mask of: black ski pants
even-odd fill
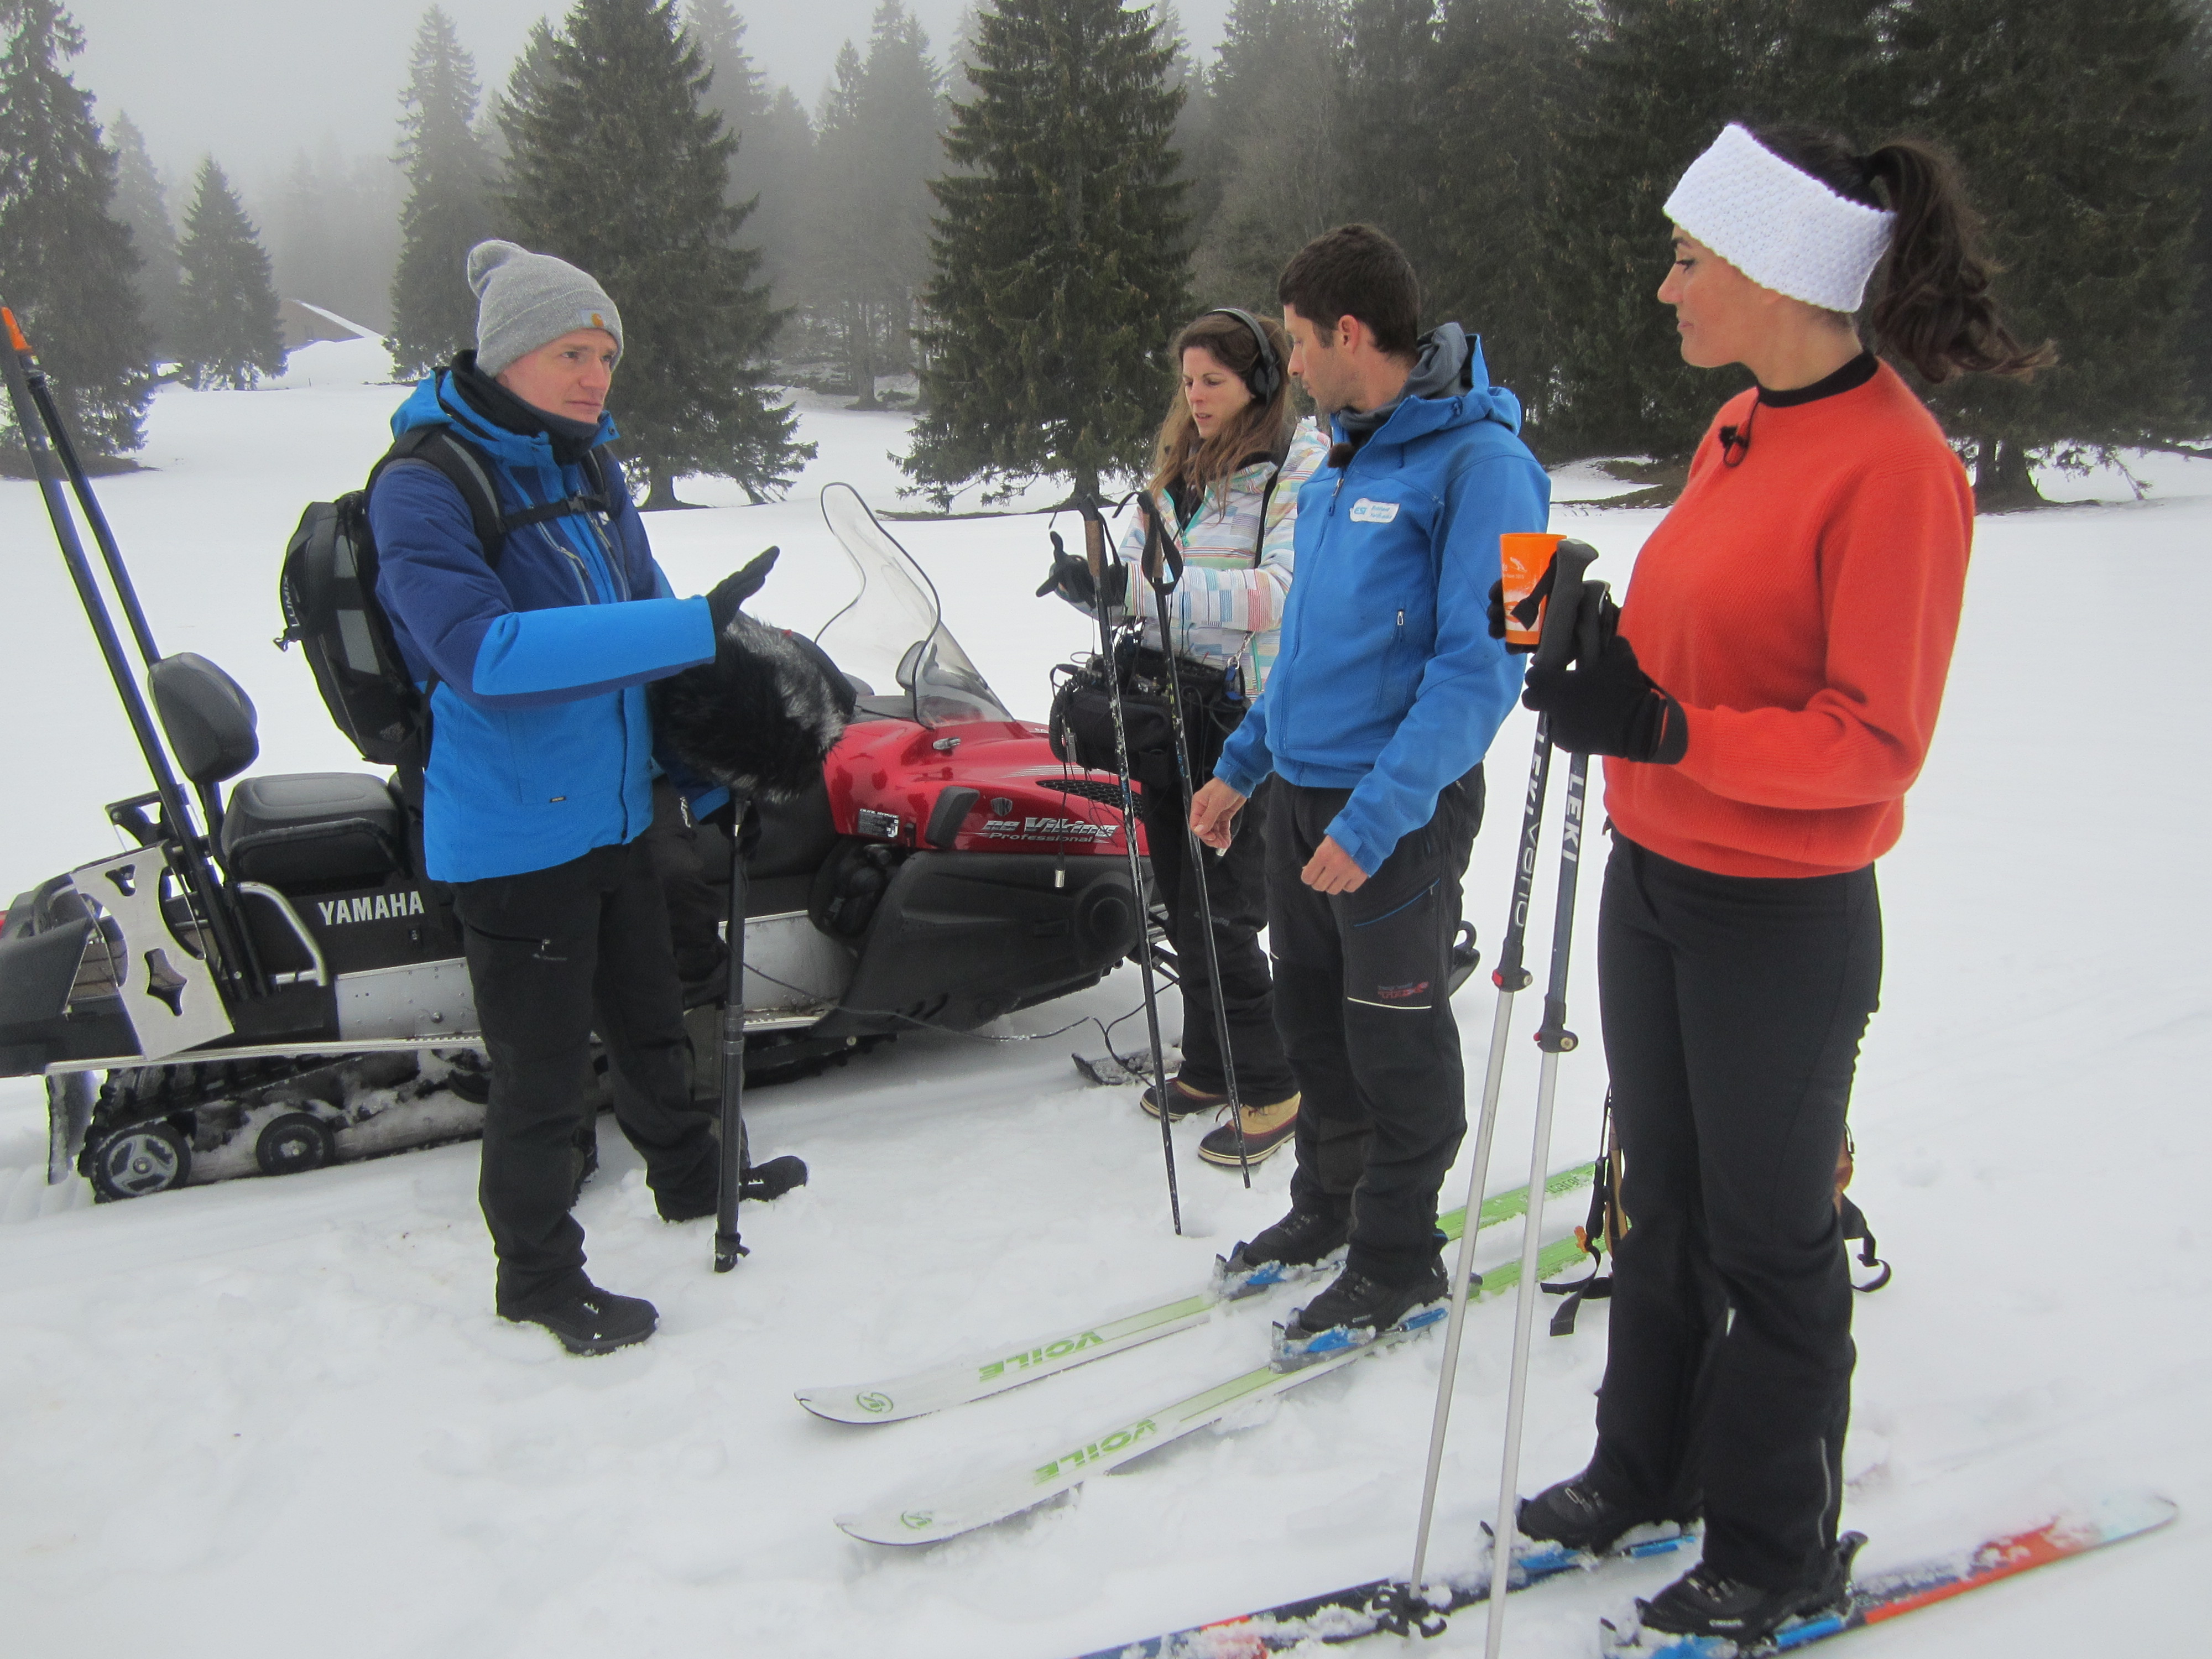
[[[1430,822],[1409,832],[1363,885],[1350,893],[1320,895],[1299,878],[1352,792],[1296,787],[1279,776],[1270,782],[1267,884],[1277,1022],[1303,1097],[1296,1132],[1293,1206],[1352,1218],[1348,1266],[1386,1284],[1412,1285],[1437,1256],[1443,1240],[1436,1227],[1438,1189],[1465,1134],[1464,1084],[1458,1033],[1449,1002],[1449,951],[1461,914],[1461,882],[1483,813],[1483,781],[1480,766],[1444,789]]]
[[[483,1138],[479,1197],[497,1255],[497,1304],[503,1313],[540,1308],[585,1285],[583,1231],[572,1217],[576,1135],[588,1121],[589,1036],[596,1029],[608,1054],[617,1123],[645,1159],[648,1183],[656,1194],[712,1202],[720,1173],[708,1115],[694,1108],[666,906],[647,848],[635,842],[594,849],[578,859],[545,870],[458,884],[457,906],[493,1080]]]
[[[1240,1100],[1248,1104],[1273,1103],[1289,1097],[1297,1088],[1273,1016],[1273,980],[1258,935],[1267,922],[1265,804],[1256,801],[1242,816],[1230,848],[1222,856],[1205,852],[1200,869],[1212,913],[1215,946]],[[1182,1079],[1195,1091],[1216,1094],[1225,1092],[1225,1073],[1216,1022],[1216,989],[1210,977],[1205,944],[1204,918],[1188,852],[1187,809],[1179,781],[1160,787],[1148,782],[1143,793],[1143,816],[1154,884],[1169,913],[1183,1010]]]
[[[1841,1456],[1853,1363],[1851,1294],[1833,1184],[1859,1043],[1879,994],[1882,939],[1874,869],[1795,880],[1714,875],[1666,859],[1616,836],[1601,903],[1598,951],[1604,1039],[1625,1166],[1623,1206],[1630,1225],[1618,1249],[1593,1480],[1610,1499],[1659,1518],[1705,1509],[1705,1559],[1725,1575],[1774,1590],[1804,1581],[1834,1540],[1842,1501]]]

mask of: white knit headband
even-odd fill
[[[1745,128],[1732,122],[1685,173],[1663,207],[1669,220],[1761,285],[1791,298],[1832,311],[1854,313],[1861,304],[1866,283],[1888,247],[1895,215],[1849,200],[1760,145]]]

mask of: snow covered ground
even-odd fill
[[[43,1104],[34,1082],[0,1083],[0,1610],[9,1655],[632,1656],[872,1654],[1049,1659],[1405,1567],[1438,1356],[1436,1340],[1356,1365],[1009,1524],[916,1553],[850,1542],[830,1517],[993,1463],[1042,1461],[1108,1421],[1250,1366],[1291,1297],[988,1403],[899,1425],[842,1429],[793,1405],[794,1387],[890,1375],[1202,1280],[1212,1257],[1281,1212],[1288,1158],[1261,1167],[1250,1194],[1194,1158],[1202,1121],[1179,1129],[1187,1236],[1170,1232],[1156,1127],[1126,1092],[1078,1088],[1065,1055],[1098,1044],[1092,1027],[1023,1044],[923,1036],[750,1101],[756,1146],[807,1158],[815,1183],[744,1218],[750,1258],[715,1277],[708,1224],[664,1227],[619,1137],[580,1204],[597,1276],[660,1305],[661,1333],[642,1349],[585,1362],[492,1316],[472,1145],[94,1208],[81,1187],[45,1188]],[[1856,1095],[1862,1200],[1898,1278],[1857,1309],[1861,1355],[1849,1515],[1878,1565],[2113,1487],[2154,1485],[2181,1502],[2183,1522],[2162,1535],[1852,1640],[1854,1651],[1950,1658],[2179,1651],[2201,1624],[2185,1564],[2212,1514],[2212,1291],[2201,1189],[2212,1158],[2212,904],[2197,845],[2212,807],[2201,734],[2212,684],[2199,627],[2212,599],[2212,466],[2150,459],[2143,501],[2117,475],[2050,483],[2097,502],[1984,522],[1945,722],[1899,850],[1883,864],[1889,973]],[[301,506],[359,481],[398,397],[357,342],[301,351],[281,389],[160,395],[143,471],[100,485],[165,650],[202,650],[240,678],[261,708],[264,769],[354,769],[296,658],[273,651],[276,559]],[[99,804],[143,788],[130,743],[27,484],[0,483],[8,648],[0,652],[0,894],[104,852]],[[803,426],[823,451],[788,501],[756,507],[712,480],[689,489],[714,510],[656,516],[650,528],[678,591],[698,590],[769,541],[787,550],[759,611],[806,624],[837,602],[813,493],[836,477],[892,506],[906,419],[808,405]],[[952,629],[1018,713],[1042,714],[1049,666],[1084,644],[1084,620],[1031,594],[1043,566],[1042,520],[1018,517],[895,525],[940,586]],[[1510,1304],[1472,1315],[1440,1508],[1439,1565],[1466,1559],[1492,1499]],[[1572,1339],[1540,1341],[1524,1475],[1530,1488],[1581,1465],[1607,1327],[1598,1303]],[[1669,1576],[1664,1562],[1519,1598],[1507,1650],[1528,1659],[1594,1652],[1594,1620]],[[1530,723],[1517,716],[1494,751],[1494,810],[1468,877],[1468,915],[1495,941]],[[1605,1079],[1595,1042],[1565,1059],[1554,1168],[1591,1150]],[[1534,1095],[1533,999],[1523,1000],[1492,1188],[1519,1180]],[[1656,514],[1569,506],[1554,520],[1598,544],[1620,582]],[[1129,975],[992,1029],[1012,1036],[1135,1006]],[[1595,1031],[1586,884],[1571,1023]],[[1471,1069],[1479,1068],[1492,1001],[1479,981],[1460,1006]],[[1424,1653],[1478,1651],[1474,1619]]]

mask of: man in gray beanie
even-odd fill
[[[598,283],[586,273],[553,256],[530,252],[511,241],[492,240],[477,244],[466,257],[466,280],[479,301],[475,362],[478,371],[498,379],[519,359],[573,330],[597,330],[611,335],[617,362],[623,347],[623,326],[618,309]]]
[[[478,346],[419,385],[392,418],[398,443],[371,478],[368,513],[380,565],[377,589],[412,678],[426,690],[434,737],[421,778],[425,874],[452,887],[493,1079],[482,1148],[480,1200],[497,1255],[496,1308],[502,1317],[544,1325],[573,1352],[601,1352],[648,1338],[658,1318],[650,1302],[602,1291],[584,1273],[583,1231],[568,1212],[580,1186],[591,1033],[604,1040],[620,1127],[641,1155],[658,1212],[670,1222],[707,1217],[717,1209],[720,1165],[708,1115],[693,1107],[667,909],[641,838],[652,822],[653,737],[645,686],[716,657],[718,640],[765,568],[738,572],[703,598],[673,598],[606,443],[617,434],[603,407],[623,342],[620,313],[593,278],[562,260],[494,240],[470,252],[466,276],[479,297]],[[488,549],[460,483],[471,465],[493,479],[503,532]]]

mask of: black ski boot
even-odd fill
[[[1851,1561],[1865,1539],[1862,1534],[1849,1532],[1837,1541],[1812,1577],[1782,1589],[1767,1589],[1729,1577],[1703,1563],[1650,1600],[1638,1602],[1642,1627],[1668,1635],[1723,1638],[1742,1648],[1759,1642],[1792,1618],[1828,1611],[1840,1605],[1848,1595]]]
[[[1606,1554],[1627,1533],[1640,1526],[1673,1522],[1686,1531],[1696,1518],[1661,1516],[1610,1501],[1600,1492],[1587,1472],[1547,1488],[1533,1498],[1521,1500],[1516,1510],[1516,1528],[1520,1536],[1597,1555]]]
[[[601,1354],[646,1340],[657,1327],[657,1311],[651,1302],[608,1292],[586,1281],[580,1288],[541,1306],[498,1310],[501,1317],[510,1322],[538,1323],[552,1332],[571,1354]]]
[[[1308,1305],[1297,1310],[1282,1328],[1285,1345],[1292,1347],[1336,1329],[1376,1335],[1394,1326],[1419,1307],[1449,1300],[1451,1292],[1449,1278],[1440,1259],[1432,1259],[1417,1281],[1404,1285],[1387,1284],[1350,1267]]]
[[[1346,1243],[1350,1231],[1350,1214],[1334,1215],[1324,1212],[1294,1208],[1280,1220],[1261,1231],[1253,1240],[1238,1243],[1227,1260],[1226,1267],[1231,1273],[1245,1272],[1264,1266],[1310,1267]]]

